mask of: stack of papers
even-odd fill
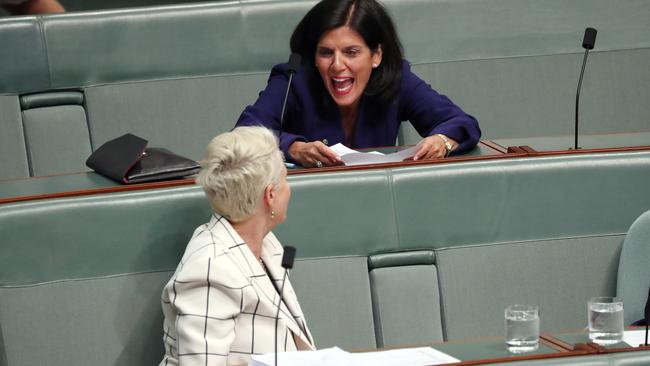
[[[417,145],[391,154],[384,154],[375,151],[364,153],[351,149],[340,143],[332,146],[329,148],[339,155],[346,166],[368,164],[389,163],[400,162],[412,157],[417,151],[419,147]]]
[[[375,352],[351,353],[345,351],[337,347],[310,352],[306,351],[278,353],[278,365],[287,366],[309,365],[318,366],[391,366],[395,365],[406,366],[419,366],[436,365],[449,363],[460,362],[460,360],[429,347],[402,349]],[[251,366],[274,366],[274,354],[266,354],[264,355],[253,355],[252,358]]]

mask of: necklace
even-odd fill
[[[259,259],[259,263],[264,271],[267,272],[267,270],[266,266],[261,258]]]

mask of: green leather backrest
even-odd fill
[[[174,270],[187,242],[196,227],[208,220],[211,211],[202,191],[195,185],[166,190],[135,191],[126,193],[47,200],[1,205],[0,216],[4,249],[0,253],[0,286],[23,286],[59,280],[100,277],[118,274]]]
[[[377,346],[375,335],[375,324],[371,296],[371,287],[368,275],[367,257],[363,256],[333,256],[329,257],[298,259],[291,273],[291,280],[297,294],[309,326],[318,348],[324,348],[338,346],[347,349],[371,349]]]
[[[285,245],[293,245],[297,247],[299,257],[313,257],[359,255],[366,256],[370,253],[398,248],[399,241],[392,203],[391,183],[385,170],[367,170],[365,171],[315,174],[293,175],[289,178],[292,190],[292,195],[288,210],[288,218],[286,222],[275,229],[276,234],[280,237]]]
[[[623,300],[624,308],[625,323],[628,324],[644,318],[644,310],[646,301],[648,301],[647,292],[650,287],[650,211],[647,211],[635,220],[631,226],[625,238],[620,256],[620,261],[618,266],[617,287],[616,295]]]
[[[391,170],[400,249],[415,249],[425,247],[441,248],[475,244],[576,237],[592,235],[624,234],[632,221],[650,207],[650,191],[645,187],[650,180],[650,153],[645,152],[571,155],[459,163],[412,168],[396,168]]]
[[[92,153],[86,115],[83,105],[83,94],[77,91],[40,93],[22,96],[21,101],[23,126],[30,165],[30,175],[37,176],[76,172],[86,170],[85,160]]]
[[[27,152],[20,114],[20,106],[18,96],[0,96],[0,179],[12,177],[22,177],[29,176],[29,164],[27,158]]]
[[[444,332],[442,320],[438,274],[435,264],[435,253],[429,249],[420,251],[396,252],[377,254],[368,257],[375,329],[378,347],[442,341]]]
[[[456,339],[504,334],[504,309],[511,304],[534,304],[540,307],[540,327],[543,332],[585,328],[587,321],[586,303],[592,296],[613,296],[615,292],[617,263],[623,235],[601,235],[591,234],[584,237],[488,244],[475,246],[445,248],[436,251],[436,262],[440,283],[440,294],[445,325],[446,339]],[[541,216],[534,220],[544,223],[545,219]]]
[[[0,287],[0,327],[4,337],[4,347],[0,339],[0,364],[14,366],[43,365],[66,365],[77,366],[88,365],[107,366],[130,365],[158,365],[163,356],[162,329],[163,316],[160,307],[160,296],[163,286],[174,273],[169,271],[142,273],[126,273],[103,277],[63,280],[17,287]]]

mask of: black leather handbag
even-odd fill
[[[195,174],[201,169],[198,162],[176,154],[164,148],[146,148],[148,141],[132,134],[128,133],[115,139],[106,142],[90,155],[86,162],[88,167],[105,176],[122,183],[127,184],[174,179],[185,177]]]

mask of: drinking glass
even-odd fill
[[[518,353],[529,352],[538,349],[539,343],[539,331],[540,323],[538,306],[532,305],[517,305],[509,305],[505,310],[506,346],[509,352],[514,353]]]
[[[588,317],[589,339],[593,342],[602,345],[611,345],[621,342],[623,338],[624,326],[624,317],[623,302],[619,299],[615,297],[592,297],[588,303]]]

